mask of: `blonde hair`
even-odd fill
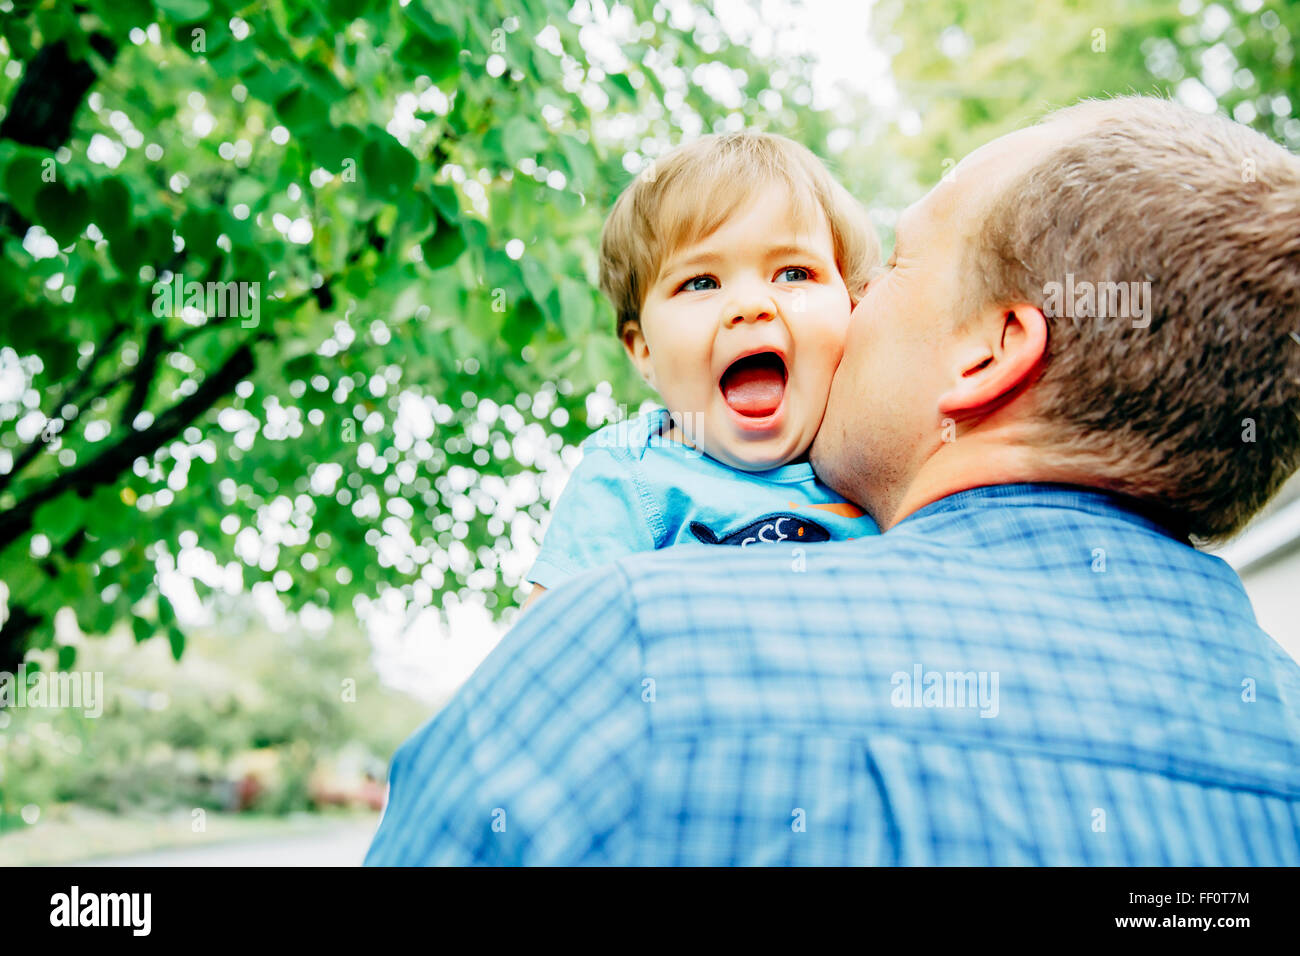
[[[616,309],[618,336],[638,322],[645,296],[666,257],[682,246],[707,236],[721,226],[757,189],[775,183],[788,189],[795,217],[806,224],[824,214],[829,225],[837,267],[855,304],[880,256],[880,245],[863,207],[833,178],[820,160],[808,149],[780,135],[750,131],[706,136],[657,158],[619,197],[602,230],[600,254],[600,287]]]

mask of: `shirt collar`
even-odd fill
[[[1101,516],[1118,517],[1146,525],[1182,543],[1191,544],[1187,533],[1180,529],[1178,519],[1165,509],[1128,496],[1093,487],[1067,484],[1041,483],[1013,483],[972,488],[944,497],[917,510],[898,523],[896,527],[940,514],[961,511],[996,509],[1011,507],[1058,508],[1080,511]]]

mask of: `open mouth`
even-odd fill
[[[776,352],[766,351],[740,358],[726,369],[721,378],[719,385],[725,401],[730,408],[740,415],[749,418],[764,418],[776,413],[783,399],[788,375],[784,360]]]

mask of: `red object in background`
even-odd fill
[[[378,811],[383,809],[385,794],[385,785],[368,777],[358,783],[342,783],[313,780],[310,789],[311,800],[319,807],[336,806],[348,808],[362,806]]]
[[[263,791],[264,787],[254,774],[250,773],[245,774],[237,783],[235,793],[236,801],[236,809],[241,812],[249,809]]]

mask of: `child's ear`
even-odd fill
[[[633,322],[624,328],[622,335],[622,341],[629,356],[641,377],[649,387],[657,390],[654,375],[653,365],[650,359],[649,349],[639,324]]]

